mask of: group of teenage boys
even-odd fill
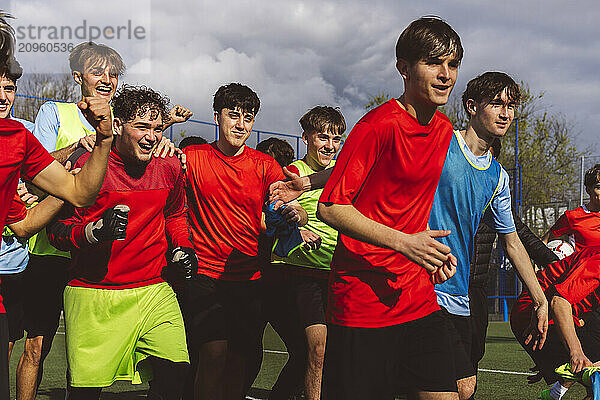
[[[86,42],[76,47],[69,58],[74,79],[81,87],[82,100],[75,104],[46,103],[40,110],[32,133],[6,115],[1,123],[0,170],[4,174],[0,220],[19,236],[31,235],[56,217],[31,248],[44,248],[32,258],[51,271],[36,272],[25,290],[47,285],[44,300],[34,295],[35,305],[53,308],[42,317],[25,317],[43,326],[38,330],[25,326],[28,333],[24,357],[39,365],[53,335],[64,300],[69,399],[99,398],[101,389],[117,380],[150,381],[149,399],[243,399],[256,375],[265,318],[272,322],[290,349],[290,361],[273,392],[273,398],[289,398],[300,385],[309,399],[333,399],[392,399],[403,392],[416,399],[468,399],[474,395],[476,371],[471,360],[472,326],[468,296],[470,262],[476,230],[482,220],[497,231],[506,252],[527,287],[526,315],[533,323],[518,330],[519,340],[533,352],[543,348],[548,325],[548,301],[514,225],[507,173],[489,152],[491,144],[508,131],[520,99],[519,87],[506,73],[486,72],[469,82],[462,101],[469,120],[466,130],[458,132],[437,108],[448,102],[464,52],[458,34],[441,18],[425,17],[412,22],[401,34],[396,45],[396,66],[404,81],[404,93],[369,112],[353,127],[336,161],[346,124],[339,110],[316,106],[300,119],[308,155],[286,167],[288,177],[276,159],[246,145],[261,103],[254,90],[236,83],[221,86],[214,95],[213,110],[220,134],[214,143],[186,145],[181,159],[155,156],[176,151],[161,134],[168,124],[185,121],[192,113],[178,105],[169,112],[167,99],[150,88],[125,85],[117,92],[118,78],[125,69],[119,54],[106,46]],[[299,229],[303,244],[267,263],[258,253],[269,202],[292,229]],[[5,80],[16,89],[11,27],[2,20],[2,96],[6,96]],[[19,176],[50,195],[28,210],[15,197]],[[34,397],[40,369],[23,373],[30,395]],[[263,292],[269,276],[283,288],[275,298]],[[7,316],[0,315],[1,340],[9,343]],[[0,386],[8,398],[7,364],[3,364]],[[286,308],[269,307],[276,300]]]

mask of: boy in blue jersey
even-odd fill
[[[449,246],[458,259],[457,273],[451,279],[435,287],[439,305],[446,310],[452,327],[459,394],[460,399],[468,399],[473,395],[476,381],[475,371],[470,360],[471,326],[468,291],[470,266],[470,257],[473,252],[474,236],[485,211],[490,208],[489,219],[483,220],[498,232],[501,244],[535,299],[537,314],[547,313],[548,304],[538,283],[530,260],[517,234],[511,211],[511,201],[508,174],[492,156],[489,149],[494,139],[504,136],[513,120],[515,109],[520,99],[520,88],[510,76],[500,72],[486,72],[469,82],[462,98],[464,108],[470,119],[465,131],[455,131],[450,144],[434,200],[429,221],[430,229],[449,229],[452,233],[447,237],[438,238],[439,241]],[[537,345],[540,349],[545,338],[541,336]]]

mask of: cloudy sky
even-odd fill
[[[565,3],[553,0],[523,1],[430,0],[426,1],[382,0],[232,1],[162,1],[140,0],[68,1],[0,0],[0,5],[15,15],[14,25],[22,27],[21,52],[16,53],[26,70],[32,72],[68,72],[67,53],[33,51],[32,43],[81,43],[81,39],[51,39],[49,28],[38,32],[40,26],[69,27],[74,30],[85,21],[88,40],[92,25],[114,37],[117,26],[132,27],[121,31],[121,39],[101,37],[95,41],[110,45],[121,53],[129,68],[124,82],[147,84],[169,96],[173,102],[186,105],[193,110],[195,119],[211,121],[212,95],[221,84],[237,81],[250,85],[259,94],[262,104],[255,129],[299,134],[298,118],[307,110],[317,104],[339,105],[350,127],[360,118],[370,95],[383,90],[398,97],[402,91],[402,82],[395,69],[394,48],[397,37],[410,21],[423,15],[438,15],[447,20],[461,36],[465,52],[455,92],[461,93],[469,79],[486,70],[502,70],[528,83],[535,92],[545,91],[544,103],[553,111],[566,114],[580,134],[577,147],[584,149],[599,141],[600,109],[597,103],[600,96],[600,3],[592,0]],[[137,40],[132,30],[140,26]],[[185,128],[190,133],[195,127],[188,124]]]

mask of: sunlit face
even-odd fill
[[[15,82],[3,75],[0,79],[0,118],[8,118],[14,103],[16,91],[16,86]]]
[[[156,148],[162,137],[163,127],[162,118],[157,109],[150,109],[142,115],[138,115],[131,121],[123,123],[115,117],[115,131],[117,132],[116,147],[119,152],[125,159],[138,164],[146,164],[151,161],[153,152]]]
[[[434,57],[419,61],[413,65],[408,65],[401,61],[398,62],[397,67],[405,79],[405,94],[415,101],[422,104],[434,107],[442,106],[448,102],[448,98],[456,81],[458,72],[459,62],[453,54],[440,57]]]
[[[467,107],[471,118],[470,125],[481,135],[486,135],[491,139],[504,136],[509,128],[514,118],[515,112],[516,104],[508,98],[506,90],[505,89],[487,104],[477,104],[472,100],[468,100]]]
[[[89,62],[84,66],[84,72],[74,71],[73,76],[76,82],[81,85],[81,91],[83,96],[92,96],[90,97],[101,96],[105,97],[110,101],[114,95],[115,92],[118,85],[118,75],[110,65],[106,62],[91,66]]]
[[[338,152],[342,142],[342,135],[336,134],[328,130],[324,132],[303,133],[303,139],[307,147],[307,153],[306,157],[307,163],[311,168],[315,164],[323,168],[328,167],[337,152]]]
[[[226,143],[230,147],[234,149],[238,149],[242,147],[252,132],[252,128],[255,120],[255,115],[251,112],[242,111],[238,106],[234,109],[223,108],[220,112],[214,112],[214,119],[219,127],[219,141]]]

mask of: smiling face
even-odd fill
[[[0,118],[8,118],[14,103],[16,91],[16,85],[14,81],[10,79],[3,75],[0,79]]]
[[[118,72],[106,61],[98,63],[92,64],[88,62],[84,65],[83,72],[75,71],[73,73],[73,78],[81,87],[82,96],[101,96],[105,97],[109,100],[111,100],[118,85]]]
[[[470,98],[467,102],[467,109],[471,117],[470,124],[480,137],[487,139],[490,143],[494,138],[504,136],[509,128],[514,118],[516,105],[507,95],[507,90],[505,88],[488,103],[478,104]]]
[[[237,107],[233,109],[224,108],[219,112],[214,112],[214,119],[219,127],[219,137],[217,144],[223,153],[229,156],[239,154],[243,148],[247,139],[250,136],[255,119],[255,115],[250,112],[246,112]]]
[[[328,130],[324,132],[303,133],[303,140],[307,146],[307,153],[305,159],[306,163],[314,170],[317,171],[324,169],[330,164],[341,145],[342,141],[342,134],[336,134]]]
[[[153,152],[160,141],[162,137],[163,124],[161,114],[155,109],[151,108],[142,113],[138,113],[133,120],[123,123],[116,117],[114,123],[117,136],[115,145],[119,153],[126,162],[131,162],[140,165],[146,165],[151,161]]]
[[[405,85],[405,96],[406,100],[416,105],[421,105],[434,108],[446,104],[449,96],[456,81],[460,63],[453,54],[450,55],[430,58],[421,60],[412,65],[403,60],[398,60],[397,67],[404,79]]]

